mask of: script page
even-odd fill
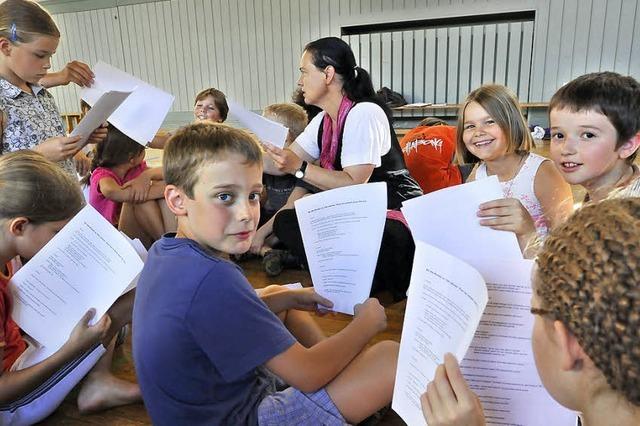
[[[534,360],[531,342],[531,336],[534,318],[530,312],[531,288],[531,270],[533,262],[528,260],[512,260],[484,259],[479,270],[486,282],[489,294],[489,300],[472,342],[461,364],[463,374],[470,386],[480,398],[488,424],[499,425],[511,425],[568,426],[576,424],[576,414],[558,404],[546,391],[538,375]]]
[[[425,392],[428,383],[433,380],[437,366],[443,362],[445,352],[451,352],[460,360],[472,339],[487,302],[487,291],[484,281],[478,272],[468,264],[426,243],[416,240],[416,249],[403,326],[393,398],[392,407],[408,425],[426,425],[420,405],[420,395]]]
[[[236,102],[228,100],[229,113],[240,122],[244,126],[256,135],[259,140],[270,144],[282,149],[285,145],[288,135],[289,129],[281,124],[263,117],[248,110]]]
[[[174,96],[131,75],[106,63],[99,61],[92,69],[95,75],[93,86],[81,90],[81,98],[92,106],[104,92],[113,90],[120,91],[131,91],[133,92],[115,111],[107,120],[125,134],[140,144],[145,145],[153,139],[162,124],[174,101]]]
[[[55,351],[62,346],[81,317],[91,308],[96,308],[95,322],[101,317],[142,269],[143,262],[132,246],[112,225],[90,206],[86,206],[24,266],[10,279],[10,287],[14,301],[12,317],[21,328],[40,344]]]
[[[310,272],[316,292],[332,301],[334,311],[354,315],[354,305],[364,302],[369,296],[386,218],[387,195],[385,182],[366,184],[349,186],[321,192],[295,201],[295,206]]]
[[[488,178],[439,190],[404,202],[401,210],[408,222],[415,241],[420,240],[439,248],[467,262],[475,267],[479,267],[477,260],[480,253],[506,259],[523,259],[515,234],[511,232],[494,230],[488,227],[480,225],[477,213],[479,204],[504,197],[496,175]]]
[[[84,117],[72,131],[70,136],[82,135],[82,138],[79,142],[80,145],[84,146],[92,132],[108,119],[113,113],[126,99],[131,93],[130,91],[126,92],[114,91],[108,91],[101,95]]]

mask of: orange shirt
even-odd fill
[[[462,183],[462,177],[459,168],[452,163],[456,147],[456,128],[452,126],[418,126],[407,133],[402,139],[400,143],[407,167],[410,173],[417,181],[425,194],[440,189]]]
[[[8,288],[8,282],[12,273],[10,265],[6,265],[10,272],[8,277],[0,273],[0,346],[3,350],[2,368],[2,372],[9,370],[18,357],[23,353],[26,348],[26,343],[22,337],[18,326],[11,318],[12,298]]]

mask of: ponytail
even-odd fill
[[[306,45],[304,51],[311,53],[313,65],[321,69],[331,65],[335,70],[336,74],[340,75],[343,83],[343,92],[346,97],[355,102],[371,102],[376,104],[381,107],[389,118],[391,118],[391,111],[387,106],[377,95],[373,87],[372,81],[368,72],[364,69],[357,66],[353,52],[348,44],[341,39],[336,37],[326,37],[311,42]]]

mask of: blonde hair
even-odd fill
[[[60,38],[60,33],[50,14],[36,2],[25,0],[7,0],[0,3],[0,37],[6,38],[13,43],[29,43],[38,35],[52,36],[53,37]]]
[[[541,301],[543,310],[549,311],[554,318],[563,322],[577,339],[584,350],[603,373],[611,387],[635,405],[640,405],[640,198],[607,200],[581,208],[566,222],[551,233],[538,256],[538,279],[534,290]]]
[[[169,140],[164,151],[163,162],[164,178],[166,183],[182,189],[188,197],[193,198],[193,189],[198,180],[201,167],[206,163],[224,161],[228,153],[235,153],[244,157],[247,164],[252,165],[257,164],[262,165],[262,152],[258,142],[252,135],[245,131],[223,124],[207,121],[190,124],[175,132]]]
[[[533,145],[533,140],[526,122],[522,114],[516,95],[508,88],[502,85],[488,84],[476,89],[469,94],[459,110],[457,128],[456,145],[456,161],[461,164],[481,161],[468,151],[463,139],[464,127],[464,114],[467,106],[472,102],[476,102],[489,114],[504,133],[508,141],[508,153],[516,152],[521,154],[529,152]]]
[[[308,123],[308,117],[306,111],[301,106],[291,103],[280,103],[278,104],[272,104],[264,108],[263,112],[263,116],[279,123],[283,125],[289,129],[288,140],[289,143],[293,142],[302,132]]]
[[[18,217],[25,217],[34,223],[54,222],[71,218],[84,206],[84,199],[78,183],[59,166],[46,159],[43,155],[33,151],[25,150],[6,154],[0,155],[0,220],[11,219]]]

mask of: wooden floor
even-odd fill
[[[140,404],[131,405],[112,409],[104,412],[90,415],[79,415],[76,404],[76,392],[72,392],[54,414],[40,424],[47,425],[120,425],[124,426],[137,425],[147,425],[151,423],[144,406]],[[300,282],[305,286],[312,285],[308,271],[290,270],[284,271],[278,278],[270,278],[262,270],[261,263],[257,260],[251,260],[240,263],[250,282],[257,288],[272,284],[283,284],[295,282]],[[399,342],[400,339],[405,302],[390,304],[391,297],[384,293],[379,295],[379,299],[385,305],[388,319],[388,326],[386,331],[378,335],[372,342],[383,340],[394,340]],[[126,343],[116,350],[116,354],[114,358],[114,371],[118,377],[131,381],[136,381],[131,354],[130,333]],[[334,316],[315,317],[327,336],[336,333],[348,324],[351,317],[339,314]],[[390,426],[404,425],[404,422],[390,409],[377,424]]]

